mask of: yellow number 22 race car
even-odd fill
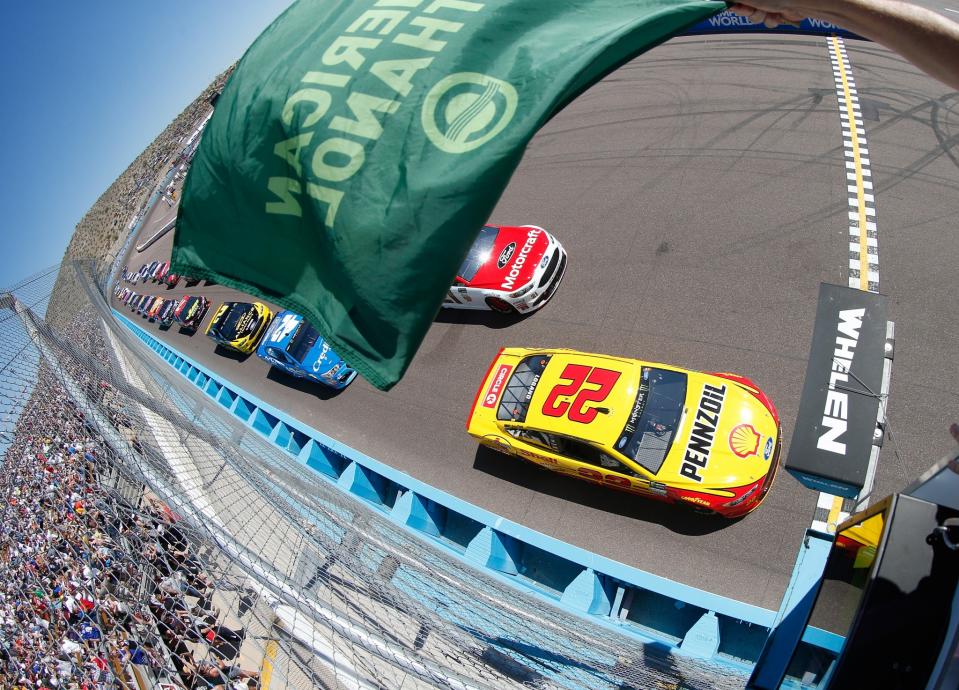
[[[709,374],[626,358],[555,349],[502,348],[478,389],[466,430],[482,444],[566,475],[672,503],[684,503],[700,512],[739,517],[757,508],[773,483],[781,447],[779,417],[772,403],[749,379],[733,374]]]

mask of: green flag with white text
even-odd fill
[[[417,350],[478,231],[487,220],[533,134],[572,99],[616,67],[689,26],[725,8],[725,2],[699,0],[298,0],[252,44],[225,87],[202,139],[186,181],[176,227],[172,271],[210,279],[271,300],[304,315],[351,365],[378,388],[388,389],[401,378]]]

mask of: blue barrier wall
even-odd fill
[[[665,644],[685,654],[716,659],[747,669],[758,658],[772,626],[782,614],[683,585],[581,549],[507,520],[421,482],[343,444],[262,401],[160,341],[118,311],[112,311],[118,320],[196,387],[265,438],[333,484],[384,513],[394,521],[495,576],[567,610],[646,642]],[[841,646],[842,638],[819,631],[811,631],[803,638],[806,643],[831,651]]]

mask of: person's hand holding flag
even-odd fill
[[[959,89],[959,24],[929,9],[901,0],[750,0],[733,4],[728,8],[735,14],[749,18],[754,23],[763,23],[771,29],[783,23],[793,25],[806,18],[814,18],[828,22],[881,44],[898,53],[930,75],[955,89]]]

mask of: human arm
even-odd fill
[[[732,4],[730,10],[755,22],[764,22],[769,28],[784,23],[792,23],[807,17],[817,18],[834,24],[881,44],[898,53],[928,74],[959,91],[959,25],[928,9],[899,0],[750,0],[746,2]]]

